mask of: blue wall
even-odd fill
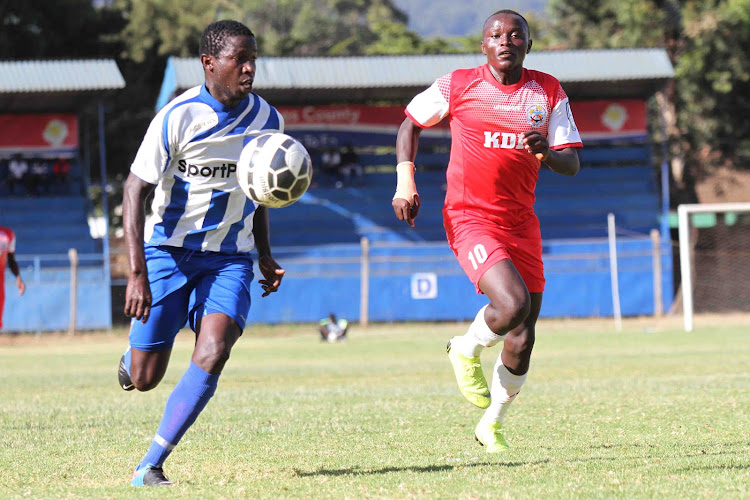
[[[46,331],[67,330],[70,322],[70,270],[63,268],[44,268],[26,264],[23,259],[19,259],[22,277],[27,285],[24,296],[18,297],[14,276],[9,272],[5,272],[5,307],[3,317],[3,331],[28,331],[33,332]],[[109,281],[103,274],[103,269],[101,265],[93,267],[80,267],[78,273],[76,328],[81,330],[94,329],[105,329],[111,326],[111,315]]]
[[[16,234],[16,259],[27,287],[25,295],[18,298],[14,276],[6,269],[6,299],[3,318],[3,331],[28,331],[67,330],[69,325],[70,279],[68,249],[75,248],[78,252],[80,263],[77,294],[78,306],[76,321],[78,329],[99,329],[112,327],[110,280],[103,262],[100,242],[91,237],[87,220],[88,202],[82,195],[50,196],[20,197],[10,196],[0,197],[0,225],[10,227]]]
[[[375,245],[371,248],[368,315],[370,321],[438,320],[464,320],[473,318],[477,310],[488,302],[485,297],[477,294],[446,243],[426,243],[413,245]],[[337,245],[304,252],[293,249],[277,249],[274,253],[277,260],[287,271],[279,292],[261,299],[261,288],[253,285],[249,323],[314,322],[332,312],[351,320],[360,320],[360,245]],[[613,316],[608,244],[606,240],[581,240],[577,241],[553,241],[546,243],[544,257],[547,282],[541,317]],[[624,316],[649,315],[654,314],[653,276],[651,242],[648,238],[622,238],[617,242],[621,309]],[[667,311],[672,301],[671,246],[666,241],[661,248],[662,281],[663,287],[662,306]],[[434,275],[436,290],[435,298],[415,298],[412,289],[414,279],[426,273]],[[416,297],[433,291],[424,277],[422,282],[428,289],[416,290]]]

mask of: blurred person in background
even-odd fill
[[[15,252],[16,238],[14,233],[10,228],[0,226],[0,320],[0,331],[3,326],[2,322],[5,296],[5,272],[6,262],[16,279],[16,286],[18,289],[18,295],[21,296],[25,293],[25,284],[21,277],[19,267],[15,258]]]

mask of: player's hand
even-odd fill
[[[131,273],[126,289],[126,293],[124,313],[127,317],[132,317],[144,324],[146,323],[150,315],[152,302],[152,296],[149,283],[148,282],[147,275]]]
[[[19,291],[17,296],[22,296],[25,292],[26,287],[24,282],[23,281],[20,276],[16,276],[16,285]]]
[[[534,131],[528,131],[522,134],[522,140],[525,150],[534,155],[541,161],[545,161],[549,157],[550,151],[549,144],[547,138],[537,131],[533,130]]]
[[[261,297],[265,297],[272,293],[277,291],[281,283],[285,270],[270,256],[263,256],[259,258],[259,268],[265,279],[258,280],[264,291]]]
[[[413,203],[411,203],[407,200],[403,198],[393,198],[392,204],[396,216],[399,220],[407,222],[411,227],[414,227],[414,220],[418,214],[420,206],[419,195],[414,193],[413,199]]]

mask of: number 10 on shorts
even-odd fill
[[[488,255],[485,248],[482,244],[476,244],[473,249],[468,252],[468,259],[471,263],[474,270],[477,270],[479,265],[484,263],[487,259]]]

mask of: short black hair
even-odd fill
[[[206,27],[201,36],[199,49],[200,55],[205,54],[213,56],[219,55],[224,47],[227,39],[236,36],[243,36],[254,37],[254,35],[248,27],[238,21],[230,20],[222,20],[210,24]]]
[[[497,11],[490,15],[485,21],[483,25],[483,32],[486,25],[487,21],[493,17],[497,15],[503,14],[514,15],[518,17],[522,20],[526,30],[527,35],[530,37],[530,30],[529,25],[527,21],[524,16],[517,12],[513,10],[509,9],[504,9]]]

